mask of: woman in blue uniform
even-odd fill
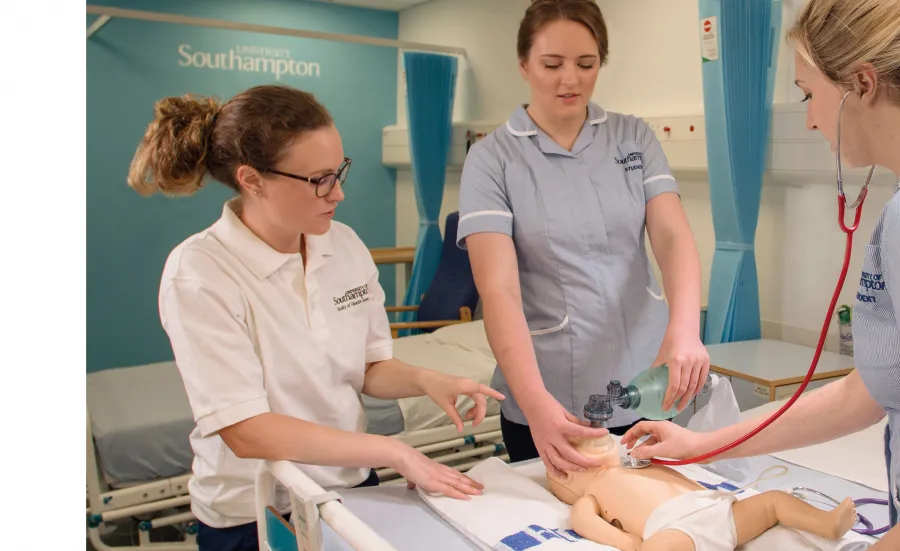
[[[883,209],[865,251],[864,263],[854,311],[854,345],[856,368],[849,376],[801,397],[783,415],[757,436],[717,458],[744,457],[803,447],[830,440],[865,429],[889,416],[885,436],[891,530],[872,549],[900,549],[900,530],[897,526],[897,512],[900,502],[900,304],[900,180],[898,187]],[[880,166],[900,177],[900,0],[810,0],[788,37],[796,48],[796,82],[806,95],[808,106],[807,127],[820,131],[835,146],[837,139],[837,119],[841,102],[841,159],[851,166]],[[628,448],[647,433],[652,437],[632,451],[633,457],[690,457],[722,447],[756,427],[762,419],[753,419],[709,433],[696,434],[669,422],[641,422],[622,437]]]
[[[492,384],[507,397],[501,408],[501,429],[512,462],[541,456],[548,469],[572,470],[592,466],[592,461],[573,450],[568,438],[605,434],[606,429],[588,429],[577,420],[590,394],[603,391],[611,379],[627,381],[654,364],[668,363],[671,373],[665,404],[668,408],[681,397],[695,395],[710,366],[699,332],[701,282],[698,253],[669,166],[653,131],[639,118],[608,112],[590,101],[599,71],[608,56],[608,37],[602,14],[593,0],[533,0],[521,23],[517,45],[521,72],[531,87],[531,102],[514,110],[507,123],[470,148],[461,179],[458,244],[468,249],[483,305],[487,337],[499,364]],[[638,419],[620,409],[609,425],[620,434]],[[657,284],[645,248],[645,230],[661,270],[664,286]]]

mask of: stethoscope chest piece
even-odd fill
[[[651,463],[649,459],[638,459],[629,455],[624,457],[623,458],[622,463],[625,468],[635,469],[639,469],[643,468],[648,467]]]

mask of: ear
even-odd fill
[[[874,67],[869,61],[862,64],[854,75],[853,85],[862,102],[867,106],[871,106],[875,101],[879,93],[879,81],[877,73]]]
[[[573,477],[571,473],[567,471],[563,471],[562,477],[556,474],[549,471],[547,471],[546,476],[547,480],[552,484],[557,484],[562,486],[566,486],[567,484],[571,483]]]
[[[245,191],[250,194],[258,193],[261,190],[262,178],[259,171],[247,165],[240,165],[236,172],[236,179],[240,187]]]
[[[523,79],[527,80],[528,76],[527,60],[525,59],[521,59],[520,57],[519,62],[519,67],[520,75],[521,75]]]

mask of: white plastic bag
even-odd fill
[[[732,425],[741,421],[740,411],[730,381],[726,378],[711,373],[712,382],[710,398],[708,404],[699,409],[691,418],[686,427],[694,432],[710,432],[726,426]],[[751,459],[747,458],[717,460],[713,457],[713,462],[704,466],[723,477],[736,482],[746,482],[748,476],[752,470]]]

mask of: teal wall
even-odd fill
[[[335,218],[352,226],[370,248],[395,245],[395,173],[381,164],[381,128],[396,122],[397,50],[392,48],[121,19],[113,19],[87,42],[87,371],[92,371],[172,359],[170,344],[160,325],[157,303],[159,280],[167,255],[180,241],[214,223],[232,192],[214,181],[189,198],[139,197],[125,182],[131,158],[152,115],[154,102],[165,96],[192,93],[218,96],[222,101],[253,85],[282,82],[311,92],[332,112],[353,166],[347,182],[346,197]],[[143,0],[122,0],[115,2],[90,2],[119,7],[292,28],[397,39],[398,14],[394,13],[299,0]],[[181,66],[186,43],[192,52],[247,52],[269,47],[270,57],[318,65],[317,77]],[[394,302],[394,268],[384,267],[380,277],[390,303]]]

